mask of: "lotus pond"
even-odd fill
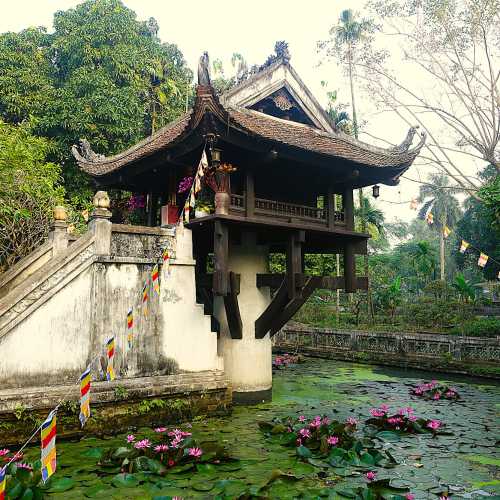
[[[228,417],[196,419],[179,427],[188,437],[173,433],[166,437],[171,429],[132,429],[127,433],[107,439],[87,438],[80,442],[58,442],[58,469],[43,491],[44,497],[64,499],[91,498],[141,499],[196,498],[358,498],[365,499],[500,498],[500,465],[498,415],[500,407],[500,384],[439,376],[439,383],[459,393],[458,400],[422,398],[410,394],[413,388],[438,376],[423,372],[412,372],[318,359],[306,359],[304,363],[289,365],[274,372],[273,402],[250,407],[236,407]],[[171,449],[172,440],[180,436],[187,443],[180,459],[164,459],[155,447],[162,432]],[[399,409],[412,408],[406,415],[404,427],[398,421]],[[35,460],[39,450],[35,447],[27,452],[24,461]],[[37,498],[39,494],[17,497],[11,489],[12,498]],[[396,419],[393,430],[388,426],[387,417]],[[145,447],[137,448],[133,444],[145,440]],[[436,431],[429,422],[440,422]],[[378,426],[380,417],[385,421]]]

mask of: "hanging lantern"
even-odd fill
[[[379,197],[380,191],[380,186],[378,185],[373,185],[372,190],[372,195],[375,199]]]
[[[214,148],[211,150],[211,154],[212,166],[216,167],[220,164],[221,160],[221,155],[222,151],[219,149]]]

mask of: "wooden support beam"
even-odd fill
[[[236,339],[242,339],[242,323],[237,296],[239,292],[239,280],[233,272],[229,272],[229,283],[230,289],[228,294],[224,296],[224,302],[227,321],[231,338]]]
[[[281,285],[270,303],[255,322],[255,338],[259,339],[263,338],[269,330],[272,321],[284,308],[288,302],[288,292],[286,279],[284,279],[281,284]]]
[[[286,278],[288,293],[288,297],[291,301],[296,295],[297,291],[296,275],[302,273],[302,245],[305,241],[305,231],[297,231],[295,232],[291,232],[288,239],[286,270]]]
[[[228,258],[229,247],[228,226],[219,220],[216,220],[214,226],[214,262],[213,285],[213,291],[215,295],[226,296],[229,292],[230,288],[229,281]]]
[[[271,289],[275,289],[279,288],[285,278],[285,274],[256,274],[256,285],[258,288],[263,287],[270,287]],[[325,276],[321,277],[317,277],[321,280],[317,288],[332,290],[343,289],[345,288],[345,281],[344,276]],[[368,277],[356,277],[356,288],[366,290],[368,285]],[[306,281],[312,276],[304,275],[303,278]]]
[[[152,227],[153,227],[153,191],[149,191],[147,195],[147,205],[146,209],[147,215],[147,226]]]
[[[317,276],[313,276],[308,278],[304,286],[301,290],[301,293],[297,295],[287,304],[279,315],[273,319],[269,327],[270,335],[272,336],[280,330],[293,316],[307,300],[318,286],[321,284],[321,277]]]
[[[245,177],[245,213],[246,217],[253,217],[255,209],[255,190],[254,173],[252,169],[247,169]]]

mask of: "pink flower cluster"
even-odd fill
[[[431,421],[427,423],[427,427],[434,431],[435,431],[441,427],[441,422],[438,420],[431,420]]]
[[[276,356],[274,360],[273,361],[273,367],[278,368],[285,367],[291,364],[297,363],[298,359],[298,356],[293,356],[287,353],[283,354],[285,355],[280,356]]]
[[[186,176],[179,182],[178,189],[178,193],[183,193],[189,191],[193,183],[194,178],[191,176]]]
[[[453,388],[448,388],[442,385],[439,385],[436,380],[432,380],[431,382],[420,384],[415,387],[411,390],[412,394],[421,397],[425,397],[436,401],[442,399],[441,398],[454,400],[459,398],[457,391]]]
[[[142,195],[133,194],[130,198],[127,203],[127,205],[128,209],[132,211],[132,210],[141,209],[145,207],[145,197]]]
[[[376,472],[372,471],[370,471],[366,473],[366,479],[371,482],[372,481],[376,479]]]
[[[134,443],[134,447],[137,449],[141,449],[150,448],[151,446],[151,441],[148,439],[144,439]]]

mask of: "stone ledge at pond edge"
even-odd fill
[[[193,373],[182,373],[173,375],[118,379],[109,383],[105,381],[92,382],[91,393],[91,417],[82,431],[78,418],[79,408],[79,388],[78,384],[46,387],[32,387],[25,389],[11,389],[0,391],[0,430],[2,434],[1,446],[10,446],[22,443],[44,419],[49,411],[63,400],[58,412],[58,439],[78,437],[88,434],[100,436],[124,431],[133,426],[160,425],[191,419],[199,415],[221,415],[229,412],[232,404],[231,389],[222,371],[205,371]]]
[[[461,337],[444,334],[430,334],[333,330],[294,324],[286,326],[272,339],[275,351],[297,351],[308,355],[342,360],[372,363],[393,366],[442,371],[452,373],[464,373],[495,378],[500,378],[500,338]]]

